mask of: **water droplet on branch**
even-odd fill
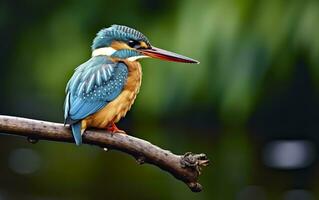
[[[40,140],[38,138],[32,137],[27,137],[28,142],[33,143],[31,144],[35,144]]]

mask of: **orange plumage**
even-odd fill
[[[81,129],[84,130],[89,127],[103,128],[107,128],[113,123],[117,123],[121,118],[125,116],[130,109],[135,100],[140,88],[142,79],[142,72],[140,63],[137,61],[129,62],[131,61],[124,61],[127,66],[129,71],[127,81],[122,92],[119,95],[119,96],[112,101],[99,111],[89,116],[82,120],[82,124]]]

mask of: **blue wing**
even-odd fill
[[[127,66],[123,63],[115,63],[104,56],[97,56],[92,58],[78,67],[69,82],[66,88],[66,93],[67,93],[64,106],[64,113],[65,123],[73,124],[100,110],[117,97],[122,91],[127,79],[128,73]]]

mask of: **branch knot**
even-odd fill
[[[188,152],[184,154],[181,159],[180,162],[182,168],[190,168],[197,171],[195,172],[197,172],[199,176],[201,173],[202,167],[208,166],[209,162],[208,158],[207,158],[206,154],[200,153],[202,154],[193,154],[192,152]]]

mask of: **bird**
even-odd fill
[[[111,25],[110,27],[101,29],[96,35],[91,46],[91,58],[77,67],[67,84],[65,92],[66,94],[64,104],[64,125],[69,124],[75,141],[76,145],[82,145],[82,136],[87,128],[105,129],[112,133],[125,133],[125,131],[119,129],[116,124],[130,109],[140,89],[142,78],[142,69],[139,60],[145,58],[155,58],[168,61],[187,63],[199,63],[197,60],[152,46],[148,38],[140,32],[135,29],[122,25]]]

